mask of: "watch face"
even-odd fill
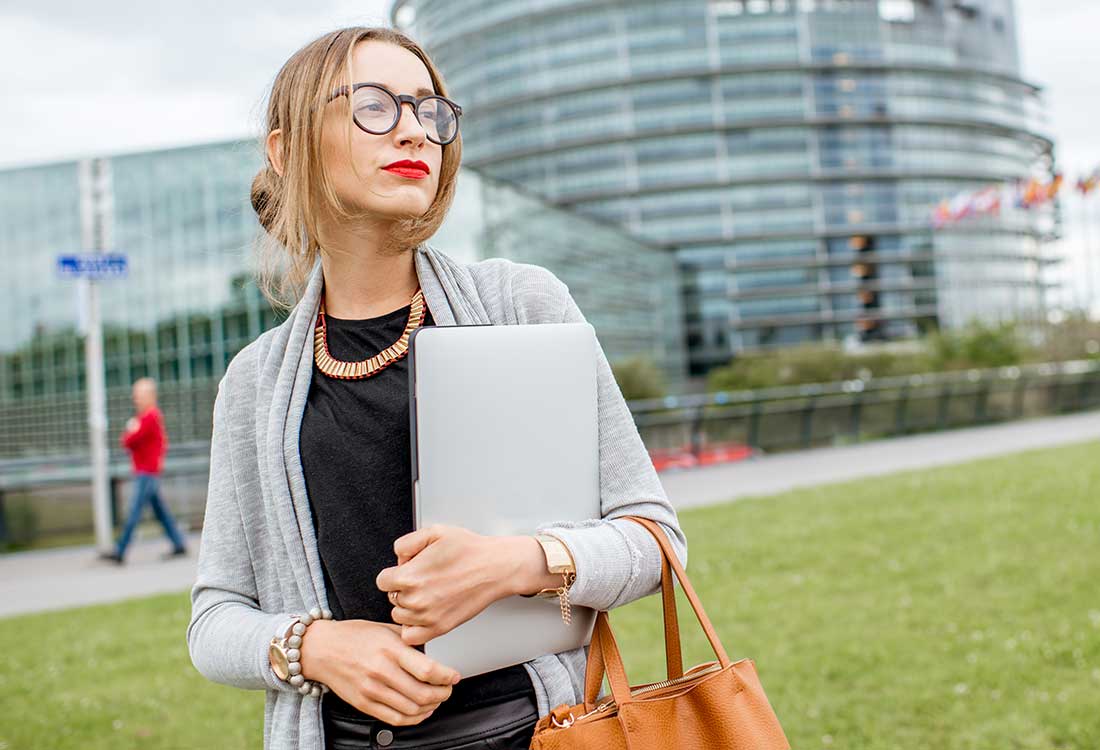
[[[289,679],[289,662],[284,651],[276,644],[272,643],[269,648],[269,660],[274,672],[281,680],[285,680]]]

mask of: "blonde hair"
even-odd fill
[[[437,94],[448,96],[444,80],[424,50],[408,36],[390,27],[356,27],[342,28],[319,37],[293,54],[281,68],[273,83],[266,114],[266,124],[261,142],[266,164],[253,179],[250,200],[264,230],[257,239],[254,277],[258,287],[274,308],[290,309],[300,299],[320,248],[316,242],[319,211],[323,208],[342,220],[356,216],[337,196],[322,160],[321,140],[324,111],[330,94],[337,86],[352,84],[352,55],[360,41],[372,40],[388,42],[409,50],[424,62]],[[392,234],[384,240],[383,252],[391,253],[417,246],[434,235],[443,221],[453,201],[462,148],[461,133],[444,147],[437,193],[430,207],[422,215],[397,219]],[[277,174],[266,155],[266,135],[281,128],[283,176]],[[349,149],[354,126],[350,107],[345,103]]]

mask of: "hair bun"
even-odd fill
[[[261,224],[269,232],[275,215],[275,203],[274,198],[278,176],[276,172],[269,166],[265,166],[255,176],[252,183],[250,196],[251,204]]]

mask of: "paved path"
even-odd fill
[[[1002,424],[907,436],[845,446],[775,454],[737,463],[661,473],[662,484],[678,509],[718,503],[747,496],[769,495],[797,488],[952,464],[1021,451],[1100,439],[1100,410],[1072,415],[1040,418]]]
[[[86,546],[39,550],[0,555],[0,617],[18,614],[109,602],[161,593],[182,591],[192,585],[195,575],[199,533],[188,534],[189,556],[163,561],[159,557],[170,548],[170,543],[162,536],[156,539],[135,539],[129,546],[125,566],[99,560],[93,547]]]
[[[660,478],[677,508],[697,507],[753,495],[766,495],[801,487],[962,462],[1036,448],[1100,439],[1100,412],[1085,413],[883,440],[848,446],[778,454],[729,465],[663,473]],[[194,580],[198,534],[190,535],[191,556],[162,563],[158,556],[169,547],[164,539],[138,540],[132,545],[124,568],[98,561],[92,548],[81,547],[0,555],[0,617],[186,590]]]

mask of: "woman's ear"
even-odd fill
[[[281,129],[275,129],[268,134],[265,144],[268,159],[277,174],[282,177],[284,172],[282,160],[283,153],[282,134]]]

